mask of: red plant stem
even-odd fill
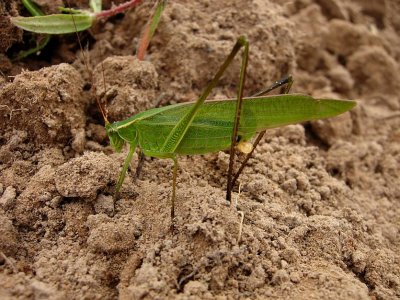
[[[137,52],[137,57],[140,61],[144,60],[144,58],[145,54],[150,42],[149,36],[150,34],[150,23],[148,23],[145,28],[144,32],[140,41],[139,46]]]
[[[96,18],[106,18],[117,14],[123,12],[128,9],[133,7],[137,5],[142,1],[140,0],[131,0],[127,2],[111,8],[112,9],[102,11],[96,14]]]

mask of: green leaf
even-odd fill
[[[101,12],[102,8],[102,0],[90,0],[90,6],[93,11],[94,12],[96,13]]]
[[[78,31],[82,31],[87,29],[91,27],[95,18],[94,16],[86,14],[77,14],[73,15],[57,14],[52,15],[41,16],[31,17],[15,17],[11,18],[11,22],[15,25],[25,30],[37,33],[54,34],[61,34],[72,33]]]

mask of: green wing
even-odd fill
[[[250,139],[255,133],[271,128],[307,121],[332,117],[348,111],[356,105],[356,101],[328,99],[315,99],[310,96],[291,94],[263,97],[245,98],[244,101],[238,135],[244,140]],[[227,149],[230,145],[235,113],[236,99],[213,101],[206,102],[201,106],[183,139],[176,150],[176,154],[200,154]],[[149,110],[124,121],[120,124],[134,123],[138,130],[140,147],[151,155],[162,157],[162,153],[158,154],[169,133],[175,125],[188,111],[194,103],[185,103]]]

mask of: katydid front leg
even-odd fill
[[[115,190],[114,195],[114,199],[116,199],[120,189],[124,181],[126,173],[129,167],[131,161],[133,157],[134,151],[135,153],[136,144],[130,144],[130,146],[128,154],[126,158],[122,169],[120,173],[119,177]]]

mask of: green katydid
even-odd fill
[[[173,223],[175,214],[176,183],[178,164],[177,155],[185,155],[202,154],[224,150],[231,148],[227,198],[229,201],[233,184],[244,165],[239,169],[232,181],[233,153],[236,144],[249,141],[256,133],[263,132],[267,129],[306,121],[332,117],[348,111],[356,105],[356,101],[329,99],[315,99],[310,96],[297,94],[270,96],[260,96],[277,86],[286,84],[290,87],[291,83],[290,79],[279,82],[270,89],[260,92],[254,97],[243,97],[243,91],[249,48],[248,42],[244,37],[240,37],[237,41],[232,50],[212,80],[196,102],[184,103],[151,109],[137,114],[127,119],[113,123],[109,122],[104,114],[105,126],[112,148],[119,153],[125,143],[129,144],[129,151],[121,171],[115,190],[116,197],[124,181],[125,176],[137,145],[145,155],[160,158],[172,159],[174,163],[171,203],[171,218]],[[237,99],[217,100],[205,101],[208,96],[228,66],[242,47],[244,47]],[[252,150],[244,162],[251,156]],[[260,134],[256,143],[262,138]]]

